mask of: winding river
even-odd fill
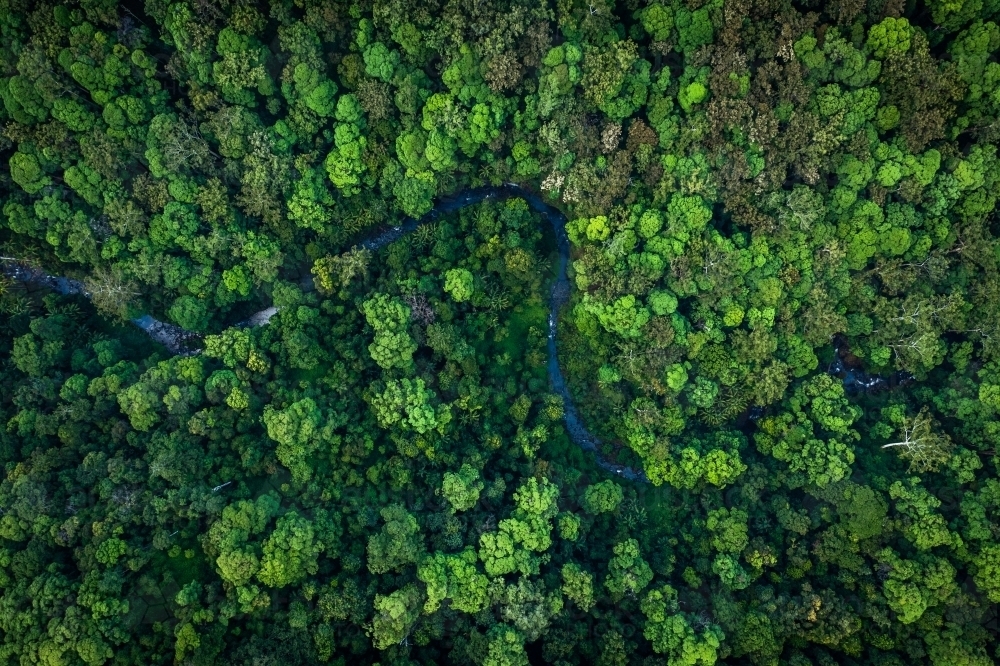
[[[422,225],[464,208],[487,200],[520,197],[528,203],[532,210],[550,223],[554,234],[558,255],[557,272],[550,291],[547,340],[548,350],[547,371],[552,389],[563,398],[565,426],[572,441],[584,450],[592,452],[598,465],[613,475],[635,482],[649,482],[642,470],[614,463],[606,458],[600,450],[600,440],[587,429],[580,418],[559,365],[556,338],[557,325],[561,311],[570,299],[571,287],[567,274],[570,246],[566,228],[567,218],[559,209],[547,203],[538,194],[512,183],[500,186],[469,189],[455,195],[440,199],[432,210],[419,219],[411,219],[399,226],[376,232],[356,245],[374,252],[404,237]],[[888,379],[846,367],[841,358],[842,352],[838,344],[835,360],[826,371],[842,379],[847,390],[854,393],[882,390],[912,381],[912,374],[896,373]],[[195,354],[191,342],[200,336],[175,325],[160,321],[147,314],[130,321],[174,354]],[[36,284],[64,294],[90,295],[83,283],[74,279],[52,276],[16,263],[6,263],[3,272],[12,279]],[[235,325],[241,327],[265,326],[279,310],[272,306],[256,313]],[[760,408],[751,408],[749,419],[756,420],[764,413]]]
[[[584,425],[577,411],[558,362],[556,339],[557,324],[561,310],[568,303],[571,289],[567,274],[570,246],[565,226],[567,219],[561,211],[545,202],[536,194],[513,183],[500,186],[470,189],[439,200],[433,209],[419,219],[411,219],[399,226],[379,231],[358,243],[358,247],[376,251],[404,237],[422,225],[464,208],[488,200],[522,197],[534,211],[550,223],[554,233],[559,257],[556,277],[551,288],[548,321],[548,354],[547,369],[552,389],[563,398],[564,418],[567,431],[572,441],[585,450],[593,452],[598,465],[609,473],[631,481],[647,482],[644,471],[611,462],[600,451],[600,441]],[[173,354],[184,355],[200,353],[190,344],[200,336],[178,326],[164,322],[146,314],[130,321]],[[2,271],[12,279],[50,289],[64,295],[76,294],[91,297],[86,286],[78,280],[51,275],[16,262],[6,262]],[[278,311],[274,306],[259,311],[235,325],[241,327],[265,326]]]
[[[49,289],[63,295],[81,295],[88,298],[92,296],[82,281],[70,278],[49,275],[38,269],[8,260],[3,263],[2,273],[11,279]],[[191,353],[190,342],[200,336],[175,325],[160,321],[148,314],[132,319],[131,323],[147,333],[151,339],[167,348],[172,353],[178,355]]]

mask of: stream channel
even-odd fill
[[[461,209],[487,200],[520,197],[528,203],[532,210],[550,223],[555,237],[558,259],[556,275],[551,287],[547,339],[548,351],[547,370],[551,387],[563,399],[566,430],[573,442],[584,450],[592,452],[598,465],[611,474],[631,481],[648,482],[643,471],[609,461],[600,451],[600,441],[586,427],[580,418],[559,365],[556,342],[556,329],[561,310],[569,301],[571,287],[567,274],[570,246],[566,228],[567,218],[559,209],[545,202],[538,194],[512,183],[499,186],[470,189],[439,200],[433,209],[420,218],[407,220],[402,225],[378,231],[356,245],[374,252],[404,237],[424,224]],[[851,393],[870,392],[886,389],[911,381],[913,377],[905,373],[896,373],[888,379],[844,366],[839,345],[833,362],[826,371],[842,379],[845,387]],[[130,321],[174,354],[192,354],[190,343],[199,336],[180,327],[158,320],[147,313]],[[74,294],[90,296],[81,281],[69,278],[52,276],[19,264],[7,264],[3,271],[8,277],[23,282],[30,282],[65,295]],[[235,325],[241,327],[265,326],[278,309],[273,306],[260,311]],[[757,420],[764,411],[755,407],[750,409],[750,419]]]

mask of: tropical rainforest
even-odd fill
[[[13,666],[382,664],[673,666],[988,666],[1000,660],[1000,157],[1000,0],[0,0],[0,664]],[[164,346],[131,323],[146,315],[184,335]]]

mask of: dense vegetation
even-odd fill
[[[0,664],[60,666],[115,664],[560,664],[987,666],[997,658],[1000,590],[1000,228],[995,211],[1000,185],[1000,0],[623,0],[357,0],[152,0],[0,1],[0,262],[82,279],[91,295],[59,296],[7,278],[0,287]],[[546,376],[549,290],[557,255],[550,229],[521,198],[487,201],[438,218],[377,252],[358,248],[359,241],[430,211],[435,200],[474,187],[515,181],[567,211],[573,290],[558,326],[559,360],[580,415],[610,460],[644,470],[648,484],[613,479],[567,436],[564,402]],[[174,356],[126,323],[144,312],[201,334],[202,353]],[[273,303],[279,310],[266,326],[239,329],[232,324]],[[882,376],[870,391],[853,378]]]

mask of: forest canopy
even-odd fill
[[[1000,0],[256,0],[0,0],[0,664],[60,666],[378,664],[674,666],[990,666],[1000,657],[1000,219]]]

